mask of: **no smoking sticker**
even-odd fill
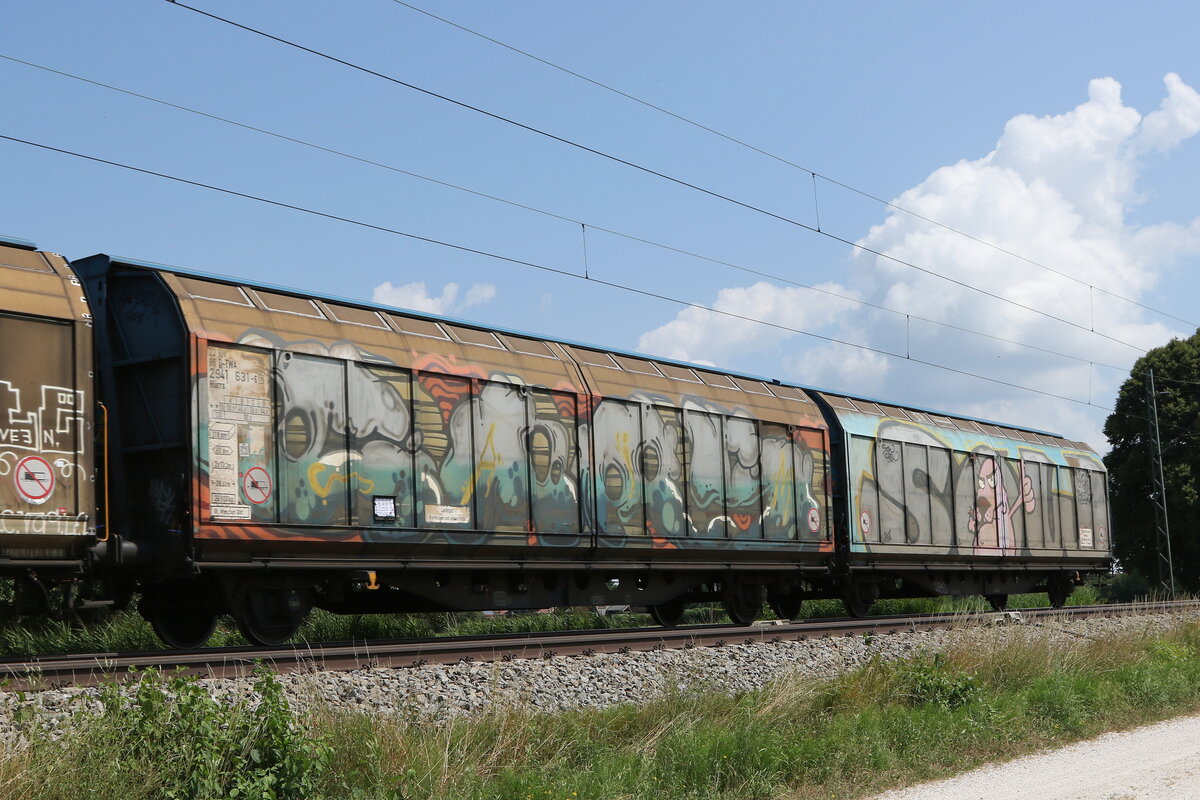
[[[242,489],[245,496],[251,503],[262,504],[270,498],[272,490],[272,483],[269,474],[262,467],[253,467],[246,471],[242,480]]]
[[[807,517],[808,525],[811,532],[815,533],[819,531],[820,525],[820,515],[816,508],[813,508],[809,510]]]
[[[14,477],[17,491],[24,500],[35,505],[44,503],[53,492],[55,484],[54,472],[50,464],[44,459],[38,456],[27,456],[17,463]]]
[[[871,519],[869,513],[866,511],[862,511],[860,517],[860,525],[864,534],[869,533],[871,529]]]

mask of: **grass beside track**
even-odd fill
[[[648,614],[632,613],[602,615],[583,609],[568,609],[545,613],[523,613],[489,616],[473,612],[382,615],[336,615],[316,609],[295,637],[295,641],[317,642],[446,636],[471,636],[506,633],[638,627],[653,625]],[[150,626],[135,610],[120,611],[102,622],[87,626],[51,620],[34,621],[0,628],[0,655],[52,654],[143,650],[163,648]],[[945,597],[878,601],[872,609],[872,614],[953,613],[990,610],[982,597],[956,598]],[[846,615],[840,601],[824,600],[805,602],[801,615],[813,618],[839,617]],[[212,647],[248,645],[232,623],[224,618],[207,644]],[[727,616],[715,606],[695,607],[686,612],[685,624],[729,622]],[[1095,586],[1080,586],[1069,600],[1069,605],[1089,605],[1107,601]],[[1011,596],[1008,606],[1013,609],[1043,607],[1049,605],[1046,593]],[[764,608],[763,618],[770,618],[772,612]]]
[[[648,705],[541,715],[524,708],[502,708],[476,718],[437,722],[322,709],[294,722],[275,678],[260,677],[261,705],[216,704],[192,680],[147,675],[132,700],[107,689],[106,712],[81,716],[59,739],[31,732],[30,744],[0,760],[0,794],[5,797],[48,798],[254,797],[391,799],[440,798],[529,800],[759,798],[849,798],[916,781],[947,775],[973,766],[1200,708],[1200,625],[1192,621],[1162,635],[1096,639],[1063,636],[1035,626],[975,630],[943,654],[922,654],[909,661],[876,661],[828,681],[785,679],[759,691],[730,696],[700,688],[676,692]]]

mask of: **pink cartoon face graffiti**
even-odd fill
[[[997,471],[996,458],[989,455],[977,456],[976,467],[976,494],[975,507],[968,512],[968,530],[974,535],[974,548],[976,553],[1015,552],[1016,545],[1012,521],[1016,514],[1022,510],[1031,514],[1037,506],[1032,479],[1021,470],[1021,498],[1019,504],[1011,505],[1002,477]]]

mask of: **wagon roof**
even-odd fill
[[[37,245],[30,241],[0,234],[0,245],[6,245],[28,250],[37,250]]]
[[[1085,443],[1066,440],[1061,434],[933,409],[861,397],[781,379],[649,354],[500,326],[488,325],[456,317],[332,295],[319,294],[280,284],[248,282],[231,276],[118,256],[107,256],[111,262],[252,289],[262,289],[291,296],[341,304],[357,308],[402,314],[409,317],[545,341],[567,346],[610,354],[628,359],[640,359],[706,374],[726,375],[744,381],[760,382],[771,387],[784,387],[808,394],[847,398],[870,408],[868,404],[941,417],[968,423],[991,426],[1054,439],[1058,446],[1069,446],[1077,449],[1092,450]],[[745,386],[739,383],[739,388],[745,390]]]
[[[71,285],[71,273],[64,258],[53,253],[38,251],[34,243],[8,237],[0,237],[0,311],[32,315],[53,319],[73,321],[86,318],[88,308],[79,291]]]
[[[1045,452],[1086,453],[1094,455],[1095,451],[1085,442],[1068,440],[1060,435],[1025,427],[1017,426],[964,416],[926,410],[872,399],[822,391],[817,393],[838,418],[847,433],[875,436],[882,421],[889,420],[911,424],[941,438],[959,443],[972,442],[989,443],[997,449],[1017,448],[1023,450],[1031,448]],[[905,438],[901,428],[893,428],[887,438]]]

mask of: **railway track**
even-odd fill
[[[93,685],[146,669],[183,672],[204,677],[235,677],[245,675],[261,664],[279,672],[344,671],[374,667],[407,667],[475,661],[494,661],[694,647],[716,647],[732,644],[750,644],[825,637],[899,633],[963,625],[1128,614],[1146,614],[1200,607],[1197,600],[1035,609],[1004,612],[910,615],[890,617],[838,618],[793,621],[777,620],[760,622],[751,626],[707,625],[599,630],[355,642],[300,643],[274,648],[250,647],[209,648],[190,651],[167,650],[27,656],[0,660],[0,677],[11,690]]]

